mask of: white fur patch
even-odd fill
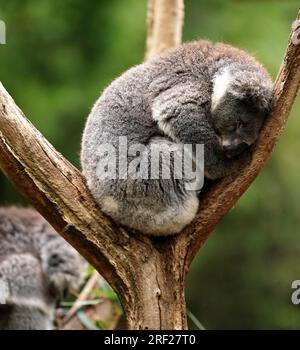
[[[177,138],[176,137],[173,133],[171,127],[167,122],[163,121],[158,121],[158,126],[161,131],[167,136],[171,138],[173,140],[177,142],[178,142]]]
[[[214,110],[219,104],[222,99],[225,95],[232,81],[232,76],[228,70],[227,68],[220,73],[216,74],[213,81],[214,85],[213,84],[212,103],[212,110]]]
[[[113,214],[118,212],[119,208],[118,202],[112,197],[110,196],[106,196],[108,197],[103,198],[101,205],[101,206],[103,210],[104,211],[110,214]]]
[[[197,196],[194,191],[194,194],[192,195],[185,201],[184,206],[184,214],[181,219],[184,225],[185,226],[189,224],[194,218],[197,213],[199,205],[199,200]]]
[[[152,115],[154,120],[157,121],[158,126],[161,131],[167,136],[171,138],[173,140],[177,142],[179,142],[173,132],[170,125],[164,118],[165,117],[163,111],[165,108],[165,106],[164,105],[160,105],[157,101],[153,103],[152,110]]]
[[[183,204],[183,206],[178,207],[176,206],[172,207],[168,207],[164,210],[157,214],[152,211],[151,209],[141,208],[137,210],[136,215],[139,216],[139,215],[143,217],[148,216],[152,218],[152,226],[148,228],[148,230],[146,233],[159,236],[164,235],[170,235],[179,233],[185,227],[194,219],[198,211],[199,201],[197,196],[194,192]],[[141,230],[140,226],[136,228]]]
[[[226,147],[231,145],[232,143],[233,142],[229,139],[228,139],[224,138],[226,139],[222,139],[221,143],[223,147]]]

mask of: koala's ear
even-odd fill
[[[240,100],[251,108],[256,110],[263,114],[267,114],[271,111],[272,107],[273,85],[272,81],[267,74],[262,71],[243,71],[236,74],[235,78],[231,87],[233,94]]]
[[[241,93],[239,97],[243,103],[250,107],[252,109],[256,110],[261,113],[265,115],[267,115],[271,112],[272,108],[272,89],[263,87],[264,86],[249,86],[248,88],[244,89]]]

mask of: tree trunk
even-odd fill
[[[184,14],[184,0],[148,0],[147,23],[147,32],[146,51],[145,58],[147,59],[163,51],[181,43]]]
[[[184,291],[185,270],[183,257],[186,253],[186,245],[177,245],[175,240],[171,240],[167,238],[156,238],[149,241],[150,244],[145,251],[138,250],[131,258],[135,260],[134,265],[134,270],[129,281],[130,285],[134,286],[130,291],[130,295],[125,295],[120,294],[124,307],[129,329],[187,329],[186,310]]]

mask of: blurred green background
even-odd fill
[[[50,1],[26,0],[0,0],[0,19],[7,23],[7,45],[0,45],[0,80],[33,123],[63,155],[79,167],[80,140],[84,124],[91,107],[100,93],[115,77],[128,68],[142,61],[144,56],[146,0],[54,0]],[[290,300],[292,280],[300,279],[300,161],[300,99],[295,105],[286,129],[271,159],[256,181],[210,237],[193,264],[188,278],[186,290],[188,307],[208,329],[300,329],[300,306],[293,305]],[[244,49],[253,54],[266,66],[275,79],[284,53],[291,24],[295,18],[299,7],[299,1],[267,1],[186,0],[184,41],[206,38],[216,41],[224,41]],[[0,173],[1,204],[23,203],[21,198]]]

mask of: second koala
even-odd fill
[[[55,232],[53,228],[34,210],[9,207],[0,209],[0,330],[49,330],[54,328],[53,322],[56,303],[64,297],[72,288],[76,288],[81,281],[85,264],[77,252]]]
[[[226,176],[235,169],[236,159],[245,149],[256,141],[265,118],[271,109],[272,91],[272,82],[266,70],[253,58],[244,52],[225,44],[200,41],[185,44],[157,56],[142,64],[130,69],[114,81],[101,95],[88,118],[83,136],[81,158],[83,170],[89,189],[103,211],[118,222],[132,229],[151,235],[168,235],[178,233],[194,219],[198,208],[198,192],[186,188],[187,179],[175,179],[171,170],[171,178],[148,179],[131,177],[129,173],[126,179],[122,174],[123,169],[118,168],[116,178],[100,178],[97,168],[100,160],[99,147],[103,144],[110,144],[118,149],[119,136],[126,136],[128,146],[138,143],[144,145],[146,150],[155,147],[159,149],[166,145],[171,145],[179,152],[182,144],[204,144],[204,172],[206,178],[213,180]],[[141,155],[127,154],[128,160],[138,159]]]

